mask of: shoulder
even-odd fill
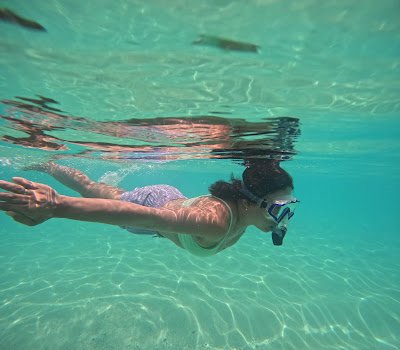
[[[217,197],[210,195],[206,195],[197,197],[190,198],[180,202],[178,206],[182,208],[186,208],[199,209],[206,211],[220,213],[225,213],[230,214],[231,210],[229,204],[225,201]]]
[[[164,230],[177,233],[189,233],[195,235],[206,237],[207,236],[214,236],[217,234],[225,234],[230,227],[231,219],[231,210],[227,204],[216,197],[210,196],[203,196],[185,200],[179,200],[168,203],[163,208],[165,211],[161,215],[168,215],[169,217],[175,219]],[[173,213],[172,217],[168,212],[172,212]]]
[[[215,221],[222,225],[229,227],[230,223],[232,219],[232,210],[229,204],[225,201],[215,196],[207,195],[208,196],[203,196],[195,198],[193,200],[191,207],[193,211],[197,211],[210,218],[214,218]]]

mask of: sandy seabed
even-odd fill
[[[292,236],[281,248],[273,247],[269,238],[251,231],[234,247],[214,257],[202,259],[190,255],[162,239],[131,235],[117,228],[93,224],[82,224],[60,223],[65,227],[60,234],[60,224],[49,223],[31,231],[22,227],[22,233],[3,229],[0,259],[1,278],[0,289],[0,348],[5,349],[270,349],[395,349],[400,345],[399,328],[400,302],[398,248],[375,244],[372,248],[368,241],[351,245],[320,231],[309,245],[306,232],[296,231],[296,241]]]

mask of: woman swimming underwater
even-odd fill
[[[235,244],[244,233],[247,227],[253,225],[265,233],[271,231],[274,245],[281,245],[287,229],[288,220],[293,216],[295,207],[298,202],[292,195],[293,181],[290,175],[281,168],[278,161],[261,160],[252,162],[244,171],[241,180],[233,178],[228,182],[220,180],[208,187],[211,194],[188,199],[177,188],[167,185],[156,185],[137,188],[132,191],[126,192],[119,188],[92,181],[84,174],[78,170],[50,162],[35,167],[34,169],[48,173],[60,182],[81,194],[83,198],[60,195],[52,188],[44,184],[32,182],[24,178],[14,177],[12,182],[0,181],[0,187],[7,192],[0,192],[0,210],[4,211],[16,221],[29,226],[37,225],[51,218],[59,218],[102,223],[121,226],[131,232],[141,234],[154,234],[167,238],[182,248],[197,256],[208,256],[213,255]]]

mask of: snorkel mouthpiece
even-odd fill
[[[272,231],[272,240],[274,245],[279,246],[283,244],[283,240],[287,232],[287,228],[289,217],[289,212],[287,212],[285,216],[282,220]]]
[[[285,237],[287,231],[287,227],[282,225],[281,227],[277,226],[272,232],[272,240],[274,245],[278,246],[282,245],[284,237]]]

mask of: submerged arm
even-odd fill
[[[66,186],[81,194],[83,197],[94,198],[99,198],[118,199],[124,191],[116,187],[93,181],[85,174],[79,170],[51,162],[34,165],[26,168],[28,170],[35,170],[47,173]]]
[[[156,230],[161,232],[182,233],[206,237],[225,233],[228,227],[226,217],[217,213],[224,209],[212,210],[194,208],[181,208],[174,210],[158,208],[152,208],[113,199],[79,198],[59,195],[49,186],[33,182],[20,178],[13,178],[13,183],[0,180],[0,187],[9,192],[0,192],[0,210],[7,211],[15,220],[24,224],[33,226],[51,218],[62,218],[124,226],[134,226],[140,228]]]
[[[223,220],[219,220],[217,216],[214,217],[208,213],[201,210],[190,208],[183,208],[176,210],[164,209],[147,207],[132,203],[117,200],[84,198],[80,198],[60,196],[54,213],[54,217],[64,218],[82,221],[98,222],[108,224],[123,226],[134,226],[139,228],[155,230],[160,232],[183,233],[201,236],[206,236],[220,234],[226,232],[227,228]]]

